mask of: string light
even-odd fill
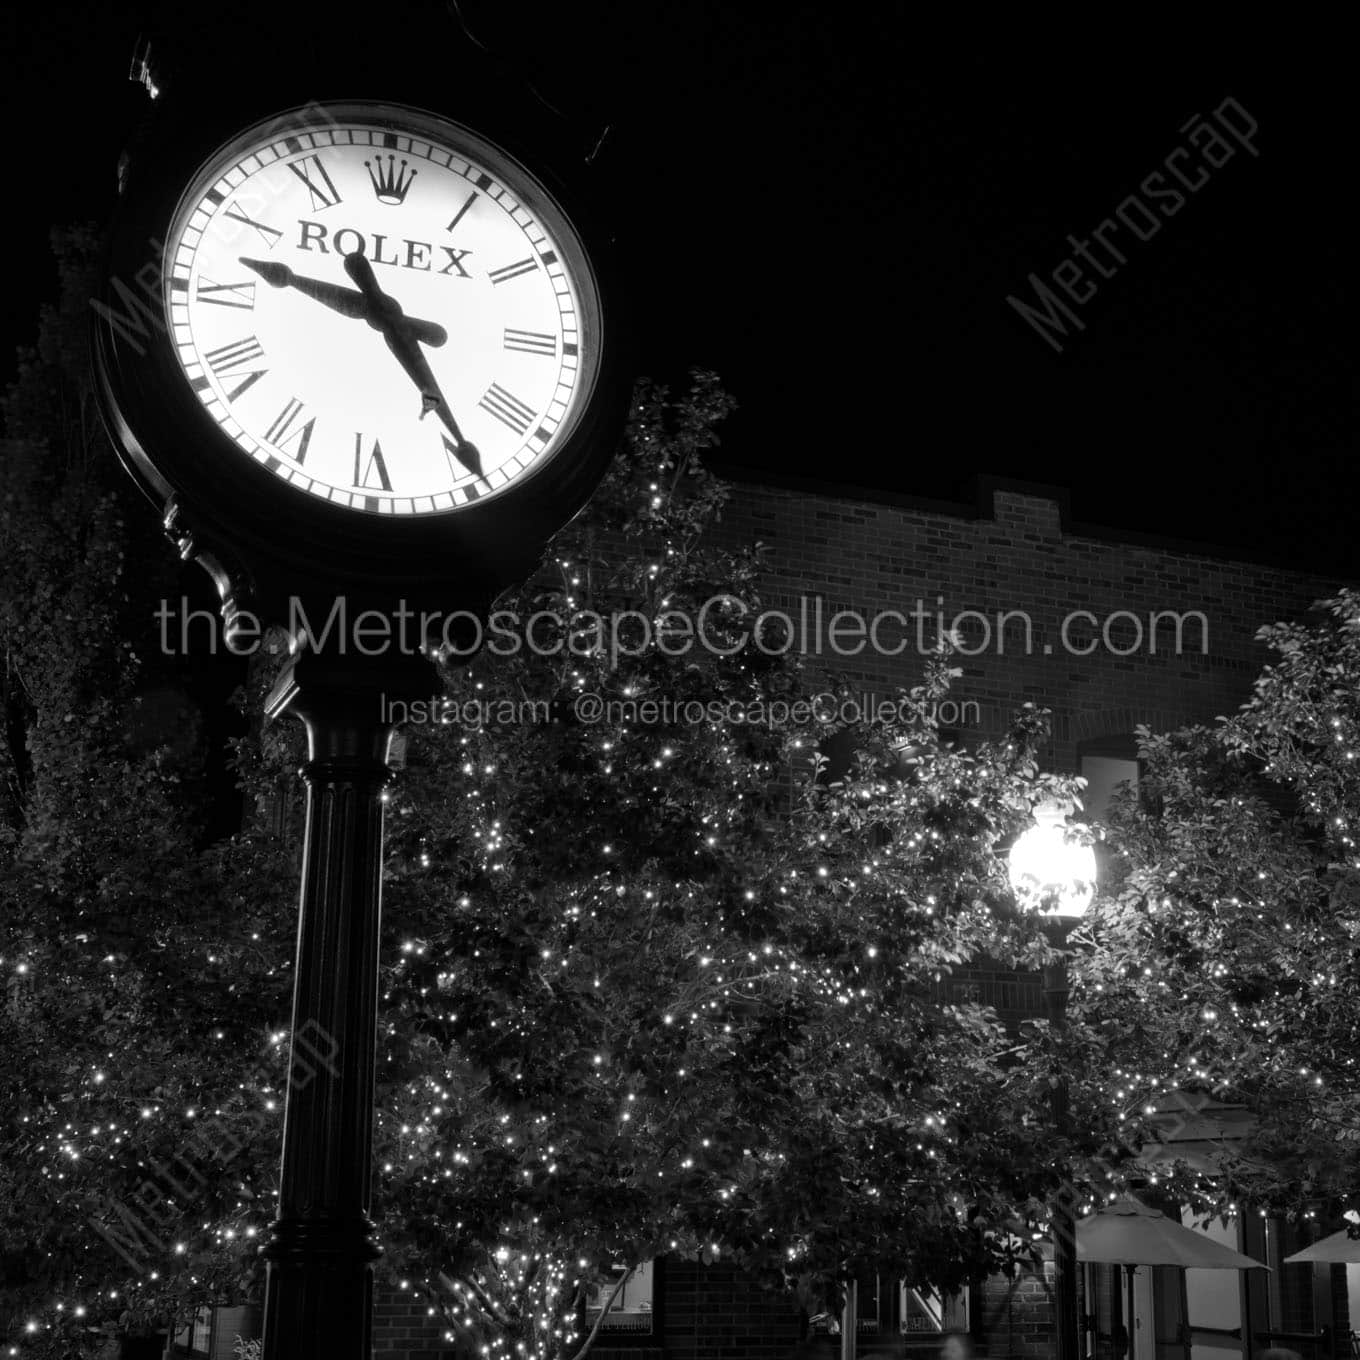
[[[932,1185],[960,1168],[962,1155],[936,1088],[921,1095],[900,1080],[904,1032],[943,1067],[1010,1041],[975,1016],[958,1023],[937,1005],[952,967],[998,942],[990,894],[1004,894],[1003,833],[1030,784],[1010,770],[1013,753],[946,753],[927,724],[913,719],[908,734],[923,755],[913,781],[863,780],[836,794],[801,776],[811,737],[702,722],[679,734],[625,721],[520,745],[519,732],[449,731],[416,737],[403,781],[382,795],[393,837],[386,908],[401,941],[384,959],[376,1137],[384,1203],[428,1205],[451,1243],[467,1227],[479,1264],[445,1286],[433,1261],[398,1260],[403,1284],[468,1347],[488,1356],[557,1360],[577,1338],[576,1306],[613,1267],[612,1253],[578,1257],[531,1217],[554,1176],[572,1196],[604,1164],[620,1167],[621,1193],[643,1205],[653,1248],[732,1258],[726,1211],[771,1192],[795,1152],[772,1126],[760,1146],[731,1146],[727,1103],[777,1062],[818,1102],[817,1080],[862,1081],[855,1095],[893,1105],[870,1113],[882,1145],[857,1148],[872,1173],[846,1189],[857,1211],[898,1214],[918,1191],[887,1179],[898,1152]],[[43,1112],[44,1157],[112,1158],[111,1137],[126,1137],[134,1163],[217,1119],[274,1147],[289,1035],[263,1005],[255,1016],[266,1056],[239,1062],[231,1081],[187,1062],[159,1092],[121,1055],[108,1055],[59,1125]],[[221,1199],[184,1206],[175,1249],[125,1289],[182,1289],[190,1270],[220,1278],[255,1254],[256,1223],[275,1193],[268,1175],[246,1154],[226,1158]],[[617,489],[656,535],[632,583],[651,606],[688,602],[702,563],[681,513],[682,460],[647,433],[646,494],[636,477]],[[282,991],[261,964],[259,920],[244,912],[238,930],[167,946],[210,965],[245,1012],[256,989]],[[614,675],[602,658],[576,657],[561,671],[559,697],[590,687],[638,701],[656,692],[660,673],[643,663]],[[555,562],[566,599],[588,603],[620,587],[602,580],[597,551],[572,539]],[[702,683],[728,685],[750,715],[776,673],[749,655],[719,662]],[[578,825],[542,825],[530,814],[552,795],[560,758],[580,804]],[[194,1035],[213,1035],[212,1066],[225,1074],[241,1041],[235,1017],[209,1015]],[[494,1182],[520,1219],[489,1224],[478,1194]],[[767,1244],[771,1257],[802,1261],[820,1248],[815,1238]],[[495,1299],[527,1298],[514,1329],[494,1322]],[[449,670],[449,685],[472,691],[493,671]],[[136,951],[119,966],[130,994],[143,983]],[[275,910],[288,894],[262,871]],[[801,1063],[802,1043],[831,1061]],[[913,1130],[892,1140],[897,1119]]]

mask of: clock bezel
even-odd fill
[[[108,244],[93,338],[101,406],[125,465],[176,528],[185,556],[207,556],[226,596],[228,577],[237,603],[266,607],[285,579],[299,592],[321,587],[385,597],[436,598],[442,586],[470,578],[505,584],[532,568],[547,537],[578,512],[601,477],[621,432],[632,380],[622,367],[625,325],[609,239],[584,201],[547,165],[443,112],[400,98],[327,98],[298,103],[295,88],[290,102],[264,92],[231,111],[188,97],[163,110],[128,177]],[[490,151],[510,190],[550,206],[544,228],[572,258],[570,265],[584,327],[588,305],[599,358],[583,383],[569,431],[514,483],[468,504],[424,513],[377,513],[338,505],[287,483],[256,461],[219,425],[191,388],[171,337],[164,291],[175,214],[189,189],[244,138],[263,138],[270,125],[293,129],[309,111],[333,109],[352,121],[410,118]],[[106,321],[110,312],[126,316],[129,305],[135,326],[154,308],[163,319],[132,335]],[[155,299],[146,296],[153,275]]]

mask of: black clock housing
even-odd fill
[[[314,610],[340,594],[367,608],[386,608],[398,601],[425,611],[464,609],[531,572],[546,540],[584,506],[618,445],[630,396],[628,327],[613,246],[584,159],[541,120],[510,112],[481,79],[461,80],[435,62],[404,62],[390,68],[365,62],[351,51],[345,59],[264,61],[246,80],[227,79],[183,61],[157,94],[153,115],[122,171],[120,202],[110,234],[92,331],[100,407],[127,469],[158,507],[183,556],[202,562],[217,581],[229,627],[236,612],[246,609],[263,622],[287,623],[298,599]],[[243,130],[294,108],[360,101],[427,112],[475,132],[546,190],[577,233],[595,283],[599,305],[599,364],[569,436],[553,455],[497,496],[456,509],[420,515],[375,515],[342,508],[292,487],[241,453],[192,392],[169,339],[162,288],[162,251],[176,206],[191,179],[211,155]]]

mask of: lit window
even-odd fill
[[[926,1286],[909,1286],[904,1283],[901,1287],[899,1312],[901,1333],[910,1335],[937,1334],[954,1331],[967,1332],[969,1325],[969,1296],[966,1288],[960,1293],[944,1297]]]
[[[627,1273],[626,1281],[615,1297],[601,1325],[601,1331],[651,1332],[653,1325],[653,1289],[655,1277],[655,1262],[649,1261],[641,1264],[629,1272],[624,1264],[615,1265],[612,1276],[595,1289],[587,1303],[587,1325],[592,1326],[617,1284],[620,1277]]]

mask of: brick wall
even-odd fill
[[[621,1338],[613,1345],[607,1336],[598,1340],[591,1353],[595,1360],[663,1360],[789,1360],[802,1335],[802,1312],[790,1297],[757,1288],[729,1266],[667,1261],[661,1285],[664,1292],[661,1344],[640,1347]],[[442,1340],[444,1328],[412,1294],[381,1284],[375,1289],[374,1360],[453,1360],[454,1345]]]
[[[667,1261],[664,1282],[663,1342],[666,1360],[788,1360],[799,1342],[802,1330],[801,1311],[791,1297],[758,1289],[733,1268],[719,1264],[709,1267],[689,1262]]]
[[[1002,731],[1012,710],[1026,701],[1054,709],[1054,740],[1050,758],[1056,768],[1074,769],[1080,741],[1129,734],[1139,722],[1161,728],[1211,719],[1240,705],[1269,653],[1253,636],[1263,623],[1296,616],[1340,583],[1328,578],[1178,549],[1103,540],[1065,529],[1059,501],[1033,492],[999,487],[984,498],[981,517],[966,509],[931,509],[738,483],[718,534],[727,542],[763,541],[770,549],[762,593],[765,604],[799,619],[801,598],[821,595],[824,626],[838,609],[867,614],[898,608],[910,619],[919,602],[927,617],[923,624],[885,625],[881,634],[889,646],[908,643],[901,655],[835,656],[827,641],[813,665],[827,664],[875,693],[919,683],[918,626],[933,643],[938,612],[950,623],[964,611],[980,611],[994,635],[990,648],[955,661],[964,671],[954,695],[979,704],[982,736]],[[1100,646],[1087,656],[1071,655],[1063,647],[1060,628],[1065,615],[1085,609],[1102,621],[1122,610],[1137,615],[1145,640],[1137,649],[1134,621],[1120,614],[1110,625],[1110,642],[1127,657]],[[1157,624],[1158,652],[1148,653],[1151,615],[1163,610],[1203,612],[1208,628],[1208,655],[1201,655],[1199,623],[1187,622],[1183,655],[1170,654],[1175,626],[1165,619]],[[961,620],[968,648],[978,647],[984,632],[980,620]],[[1079,647],[1093,638],[1088,621],[1074,620],[1069,635]],[[1024,624],[1010,613],[1023,610],[1030,618],[1029,655]]]
[[[1045,1261],[1042,1274],[1021,1270],[1014,1279],[992,1276],[974,1291],[974,1333],[985,1337],[983,1354],[996,1360],[1050,1360],[1054,1353],[1053,1300],[1053,1264]]]
[[[236,1354],[235,1341],[238,1335],[245,1341],[261,1337],[261,1310],[256,1306],[220,1307],[215,1310],[212,1332],[212,1360],[234,1360]]]
[[[596,1342],[591,1360],[793,1360],[809,1348],[801,1345],[803,1322],[801,1309],[791,1296],[757,1287],[733,1267],[667,1260],[664,1278],[664,1307],[661,1346],[640,1347]],[[975,1328],[985,1339],[978,1354],[996,1360],[1047,1360],[1052,1350],[1052,1265],[1047,1263],[1043,1276],[1022,1272],[1013,1281],[997,1276],[986,1281],[974,1295]],[[453,1360],[454,1348],[441,1340],[442,1328],[411,1296],[379,1285],[376,1302],[374,1360]],[[827,1346],[829,1353],[840,1354],[837,1347]]]
[[[446,1328],[438,1318],[428,1316],[428,1306],[410,1291],[403,1291],[391,1284],[379,1283],[375,1287],[373,1360],[452,1360],[455,1353],[452,1343],[442,1340]]]
[[[1329,1322],[1334,1334],[1344,1340],[1350,1336],[1350,1304],[1348,1288],[1347,1268],[1343,1265],[1334,1265],[1329,1268],[1330,1297],[1332,1306]],[[1343,1348],[1340,1353],[1346,1354]]]

